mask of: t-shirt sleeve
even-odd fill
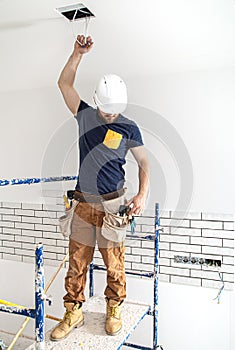
[[[74,117],[77,119],[78,123],[80,122],[82,116],[84,111],[89,108],[90,108],[92,107],[88,105],[85,101],[81,100],[80,103],[77,113]]]
[[[128,149],[144,145],[143,140],[139,127],[134,123],[131,127],[130,137],[127,142]]]

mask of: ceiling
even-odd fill
[[[134,76],[152,76],[196,70],[207,70],[231,67],[235,65],[235,0],[87,0],[82,1],[97,17],[90,21],[89,32],[94,38],[94,48],[83,60],[80,78],[82,82],[92,81],[106,72],[115,72],[123,77]],[[58,14],[54,8],[75,3],[77,1],[53,0],[0,0],[0,35],[1,57],[0,74],[1,80],[0,91],[18,90],[55,86],[59,74],[73,47],[73,33],[84,33],[84,21],[78,21],[72,24]]]

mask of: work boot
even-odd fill
[[[52,341],[58,341],[68,336],[71,331],[75,328],[82,326],[84,323],[84,317],[82,313],[82,309],[81,304],[75,304],[71,302],[65,302],[64,305],[66,308],[66,312],[65,312],[63,320],[53,329],[51,333],[50,338]]]
[[[121,331],[122,325],[122,315],[121,317],[122,301],[121,303],[117,301],[110,299],[106,298],[107,307],[106,310],[106,322],[105,329],[107,334],[110,335],[116,335]]]

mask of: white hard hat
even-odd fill
[[[96,88],[94,95],[94,100],[98,108],[103,112],[109,114],[117,114],[122,113],[126,109],[127,103],[127,90],[125,82],[118,76],[114,74],[109,74],[102,77],[99,82]]]

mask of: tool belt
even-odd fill
[[[102,195],[94,195],[77,191],[68,191],[67,195],[72,204],[70,209],[65,211],[65,215],[59,218],[60,229],[64,237],[70,236],[71,232],[71,226],[72,220],[76,206],[81,202],[94,203],[101,203],[104,209],[105,215],[103,219],[103,224],[101,228],[101,233],[104,238],[111,241],[120,243],[124,241],[126,237],[126,233],[128,225],[132,222],[133,218],[129,216],[128,211],[128,207],[126,207],[127,200],[126,199],[126,189],[122,189],[117,191]]]
[[[101,195],[94,195],[89,193],[77,191],[78,190],[73,191],[69,191],[68,190],[67,195],[70,200],[74,199],[80,202],[97,203],[99,203],[110,200],[115,199],[124,195],[125,191],[125,189],[121,189],[116,191]]]

